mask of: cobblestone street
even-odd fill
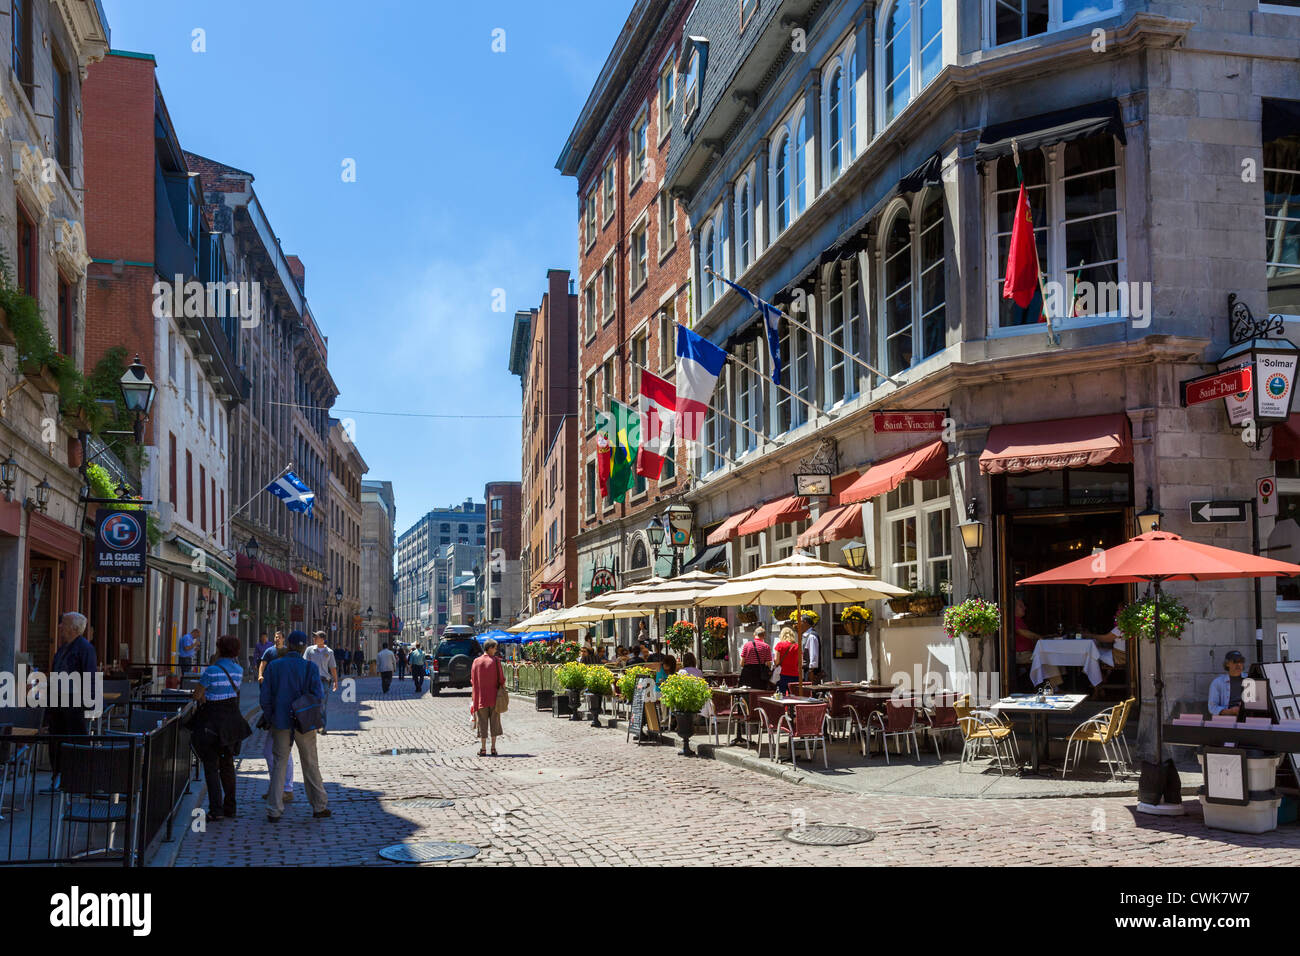
[[[1207,830],[1196,815],[1181,819],[1134,818],[1132,797],[985,800],[853,795],[797,785],[711,760],[679,758],[675,746],[628,744],[623,730],[599,729],[536,712],[530,698],[514,697],[497,758],[479,758],[469,725],[467,690],[415,698],[409,679],[381,696],[378,679],[361,679],[356,704],[330,700],[330,734],[320,738],[320,757],[333,817],[314,822],[299,777],[282,821],[269,825],[261,798],[268,781],[260,731],[246,743],[239,767],[239,816],[186,835],[176,865],[381,865],[380,848],[405,841],[456,841],[481,848],[469,865],[986,864],[1293,865],[1300,860],[1300,831],[1290,826],[1259,837]],[[878,834],[873,842],[840,848],[803,847],[783,839],[783,833],[802,822],[866,826]],[[432,805],[443,798],[455,802],[445,809]]]

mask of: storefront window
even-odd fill
[[[744,536],[741,541],[742,565],[745,573],[756,570],[761,566],[761,535],[756,533]]]
[[[1286,462],[1278,461],[1277,465],[1278,485],[1278,522],[1289,519],[1300,523],[1300,462]],[[1278,610],[1300,611],[1300,578],[1280,578],[1276,580]],[[1273,555],[1281,560],[1292,561],[1298,560],[1293,556],[1288,556],[1286,551]],[[1281,477],[1288,474],[1293,477]]]
[[[924,588],[940,592],[951,579],[952,525],[949,479],[931,481],[906,481],[885,496],[885,551],[887,558],[887,577],[890,582],[904,588]]]
[[[1106,504],[1128,504],[1132,502],[1131,477],[1131,465],[1116,465],[1081,469],[1047,470],[1038,472],[1010,474],[1001,477],[1002,490],[998,491],[995,481],[995,498],[1001,502],[1003,511],[1082,506]]]
[[[1074,471],[1069,474],[1069,500],[1071,505],[1086,505],[1106,503],[1125,503],[1129,500],[1130,486],[1128,467],[1119,467],[1110,469],[1102,468]]]

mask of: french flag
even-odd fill
[[[635,473],[640,476],[659,480],[665,460],[672,455],[675,420],[677,413],[677,393],[673,384],[644,370],[641,374],[639,405],[638,411],[641,419],[640,440]]]
[[[727,359],[725,351],[680,323],[677,327],[677,374],[676,405],[682,440],[693,442],[699,441],[702,423],[707,412],[717,379]]]

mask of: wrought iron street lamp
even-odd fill
[[[1160,522],[1164,514],[1153,507],[1153,488],[1148,485],[1145,509],[1135,515],[1140,535],[1159,530]]]
[[[4,462],[0,462],[0,486],[3,486],[5,502],[13,502],[13,489],[17,479],[18,463],[11,453]]]
[[[251,560],[256,560],[257,556],[260,551],[260,545],[255,536],[251,536],[245,546],[245,552]]]
[[[134,416],[134,432],[136,444],[143,442],[143,424],[150,411],[156,393],[156,389],[137,353],[132,364],[118,382],[127,411]]]

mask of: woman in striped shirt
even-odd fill
[[[239,710],[239,691],[244,672],[237,659],[242,645],[237,638],[226,634],[216,641],[218,656],[201,674],[193,695],[199,708],[190,728],[193,747],[203,765],[209,797],[208,821],[236,816],[235,794],[236,778],[233,759],[239,748],[241,741],[251,734],[251,729]]]

